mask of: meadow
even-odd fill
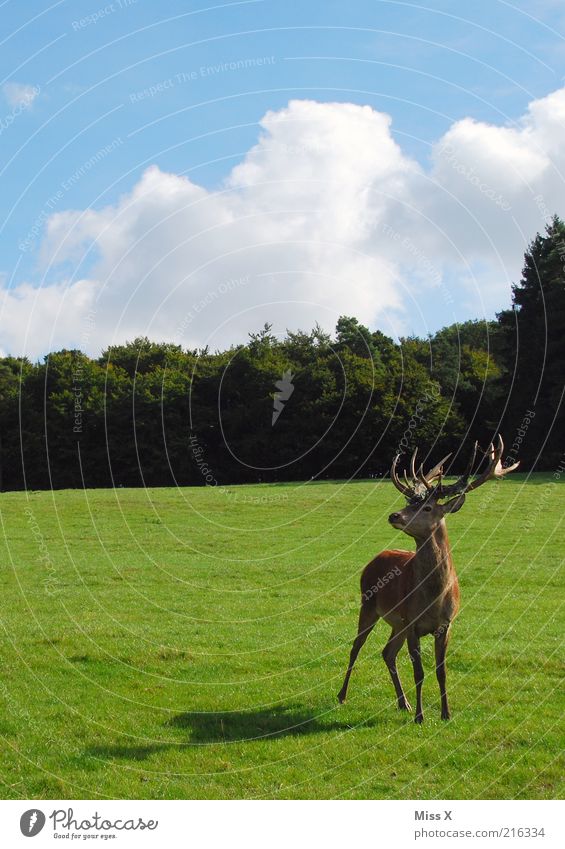
[[[553,798],[563,795],[562,586],[564,485],[550,475],[516,475],[470,494],[463,509],[447,521],[462,593],[462,609],[454,626],[448,658],[448,683],[453,719],[441,722],[431,638],[423,639],[425,724],[396,710],[392,685],[380,654],[389,632],[381,621],[361,653],[344,706],[336,702],[356,628],[359,576],[364,564],[382,548],[413,548],[411,539],[388,526],[387,516],[403,502],[388,480],[245,486],[220,488],[81,490],[1,494],[1,638],[0,729],[3,740],[0,771],[3,798],[371,798],[384,799]],[[412,671],[405,647],[399,657],[399,672],[413,704]]]

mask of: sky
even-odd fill
[[[330,331],[344,313],[392,336],[427,333],[470,318],[489,319],[510,303],[512,282],[518,280],[527,244],[555,213],[565,216],[565,7],[560,0],[528,2],[429,0],[425,2],[249,0],[211,5],[173,0],[4,1],[0,14],[0,354],[38,358],[60,348],[80,348],[91,355],[140,335],[193,347],[223,348],[244,341],[268,321],[276,334],[320,324]]]

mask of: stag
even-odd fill
[[[452,454],[445,457],[426,474],[422,465],[416,468],[417,448],[412,454],[409,479],[404,472],[404,483],[397,476],[398,453],[394,458],[390,475],[395,486],[409,502],[405,508],[388,516],[392,526],[414,538],[417,551],[386,550],[377,555],[365,568],[361,577],[361,603],[357,635],[353,643],[344,682],[338,698],[342,704],[345,700],[350,677],[359,652],[380,617],[393,628],[382,655],[394,685],[399,710],[411,710],[397,672],[396,658],[405,641],[412,661],[416,690],[416,723],[423,722],[422,689],[424,674],[420,652],[420,638],[433,633],[435,641],[435,664],[441,699],[441,717],[445,720],[450,718],[446,686],[446,654],[451,624],[459,609],[459,588],[446,528],[445,515],[459,511],[464,503],[466,494],[492,479],[502,478],[520,464],[502,467],[503,441],[499,434],[496,447],[491,443],[487,451],[482,451],[476,442],[464,474],[454,484],[444,484],[444,465]],[[473,472],[478,451],[488,457],[487,465],[480,475]]]

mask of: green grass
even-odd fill
[[[388,482],[231,487],[228,492],[205,488],[1,494],[2,527],[0,732],[3,737],[1,772],[4,798],[549,798],[562,795],[561,672],[560,564],[563,554],[563,486],[540,474],[526,484],[522,475],[469,494],[465,507],[448,521],[462,593],[462,609],[454,627],[448,660],[448,678],[453,720],[441,723],[430,638],[423,640],[426,681],[424,689],[425,724],[421,727],[395,709],[392,686],[380,655],[389,629],[380,622],[361,654],[345,706],[336,702],[356,624],[359,574],[367,561],[384,547],[412,547],[412,540],[387,526],[386,516],[402,502]],[[412,674],[405,648],[398,666],[409,697],[413,696]]]

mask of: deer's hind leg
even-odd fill
[[[376,600],[372,599],[367,601],[362,601],[358,623],[358,632],[351,649],[348,667],[342,687],[338,695],[338,699],[341,704],[345,701],[350,677],[358,655],[367,638],[374,627],[379,617],[377,613],[376,604]]]
[[[435,633],[435,648],[436,674],[440,690],[441,704],[441,719],[448,720],[450,716],[446,687],[446,654],[449,637],[449,624],[447,627],[441,628]]]
[[[396,693],[399,710],[412,710],[407,700],[402,687],[397,670],[396,663],[396,659],[399,652],[406,639],[406,631],[403,629],[397,629],[393,627],[390,637],[382,653],[383,659],[389,671]]]

